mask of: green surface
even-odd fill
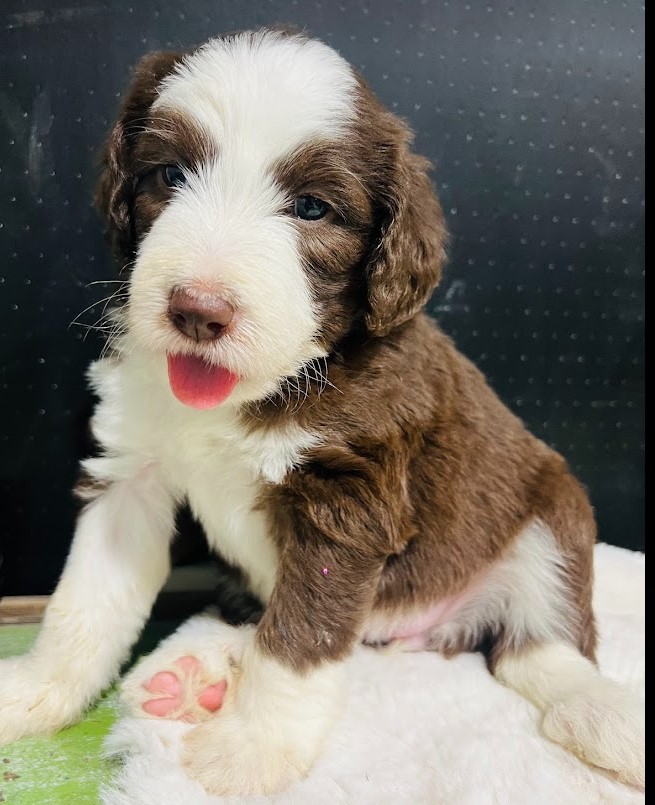
[[[102,696],[98,703],[87,713],[83,721],[49,738],[24,739],[0,749],[0,801],[14,805],[89,805],[99,802],[98,793],[101,784],[110,780],[113,762],[102,758],[102,743],[115,720],[116,692],[114,688]],[[0,626],[0,658],[23,653],[29,649],[38,631],[39,625]],[[151,650],[162,637],[171,631],[174,624],[151,624],[135,652],[138,656]]]

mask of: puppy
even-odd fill
[[[117,675],[167,576],[176,509],[186,501],[206,532],[209,545],[240,570],[266,609],[258,625],[236,629],[206,615],[192,620],[133,671],[124,686],[126,704],[145,718],[177,718],[196,725],[185,734],[184,765],[211,793],[274,793],[308,772],[343,701],[344,661],[360,641],[412,650],[485,651],[491,673],[540,707],[544,735],[630,784],[643,784],[643,707],[631,693],[599,675],[594,660],[596,637],[592,607],[593,514],[585,493],[560,456],[528,432],[422,309],[439,279],[445,258],[446,230],[424,159],[412,153],[409,128],[381,106],[358,74],[329,47],[301,35],[262,30],[215,39],[191,53],[154,53],[140,62],[106,147],[98,199],[125,284],[127,301],[115,314],[110,355],[92,365],[89,378],[99,399],[92,425],[100,456],[84,461],[79,494],[85,499],[68,560],[32,652],[0,665],[0,742],[56,730],[78,719],[86,707]]]

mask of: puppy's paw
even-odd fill
[[[60,681],[55,681],[47,679],[47,668],[41,669],[30,655],[22,657],[0,660],[0,745],[5,745],[26,736],[45,735],[53,733],[79,719],[87,702],[82,693],[72,684]]]
[[[543,720],[542,730],[549,739],[563,746],[588,763],[613,773],[622,782],[641,788],[645,786],[645,711],[643,702],[628,688],[606,679],[597,679],[587,690],[574,694],[550,707]]]
[[[186,655],[177,659],[169,666],[157,672],[141,686],[141,709],[148,716],[195,723],[207,718],[222,707],[228,685],[227,678],[214,679],[195,656]]]
[[[241,671],[235,695],[214,718],[188,732],[184,737],[183,762],[189,776],[203,785],[209,793],[223,795],[270,795],[281,791],[307,774],[318,755],[325,738],[340,709],[343,698],[341,694],[345,665],[338,663],[325,665],[300,674],[259,649],[253,640],[245,647],[241,662]]]
[[[250,634],[250,630],[235,629],[207,615],[192,619],[166,640],[150,655],[144,658],[123,680],[121,688],[121,702],[130,715],[183,721],[189,723],[198,723],[214,715],[232,695],[244,642]]]
[[[188,775],[202,785],[208,793],[216,795],[271,795],[283,790],[308,773],[314,758],[312,754],[302,751],[274,730],[268,732],[256,724],[256,716],[247,719],[236,710],[226,710],[210,721],[200,725],[186,734],[184,738],[183,764]]]

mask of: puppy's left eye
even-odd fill
[[[186,184],[187,179],[183,169],[176,165],[167,165],[160,168],[162,179],[167,187],[180,187]]]
[[[313,221],[323,218],[330,211],[330,205],[326,202],[316,197],[309,195],[297,197],[294,203],[294,215],[302,220]]]

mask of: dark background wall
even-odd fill
[[[410,121],[417,133],[417,148],[436,162],[435,180],[454,236],[449,270],[430,308],[465,353],[475,359],[504,399],[538,435],[562,451],[592,493],[603,541],[643,548],[644,271],[644,9],[640,2],[566,0],[351,2],[177,0],[173,2],[2,0],[0,21],[0,534],[4,543],[2,573],[6,593],[49,592],[60,570],[72,533],[74,506],[71,496],[89,402],[82,372],[103,344],[94,333],[69,323],[82,311],[111,292],[111,285],[88,284],[114,276],[91,203],[97,150],[115,112],[133,64],[147,50],[188,46],[221,32],[283,21],[309,28],[359,67],[386,103]],[[84,312],[79,321],[92,325],[101,315],[102,303]]]

